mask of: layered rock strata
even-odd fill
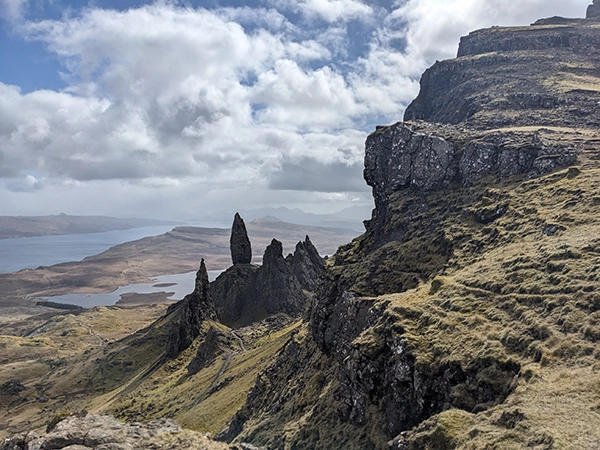
[[[504,179],[520,174],[529,177],[535,177],[575,163],[577,158],[575,149],[569,145],[560,145],[546,139],[544,133],[539,131],[511,131],[479,132],[449,125],[438,125],[419,123],[399,123],[386,127],[381,127],[367,138],[366,144],[364,177],[368,185],[372,187],[376,207],[373,220],[367,224],[381,226],[387,213],[388,198],[395,192],[410,188],[415,191],[424,192],[447,189],[451,186],[469,187],[486,178]]]
[[[554,20],[538,22],[530,27],[501,28],[497,27],[475,31],[461,39],[457,58],[436,63],[422,75],[420,95],[407,107],[404,117],[405,121],[423,120],[434,123],[460,124],[482,130],[513,126],[522,127],[529,125],[544,126],[597,127],[600,123],[600,92],[597,88],[598,76],[596,69],[600,60],[600,37],[595,20]],[[595,3],[589,13],[593,15],[598,7]]]

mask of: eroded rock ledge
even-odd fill
[[[479,132],[449,125],[399,122],[393,125],[379,128],[367,138],[366,144],[364,177],[368,185],[372,186],[375,203],[374,220],[366,225],[379,227],[385,219],[389,198],[392,193],[409,188],[423,192],[447,189],[453,184],[459,187],[468,187],[487,177],[506,178],[520,174],[530,177],[540,176],[556,169],[574,164],[577,160],[575,149],[568,145],[561,146],[546,140],[540,131],[509,131]]]

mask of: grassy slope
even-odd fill
[[[219,355],[211,366],[190,377],[186,368],[203,339],[201,334],[192,347],[173,360],[163,358],[169,319],[161,317],[167,305],[158,304],[133,308],[97,307],[76,316],[69,314],[54,317],[47,321],[31,325],[27,331],[14,324],[11,329],[22,331],[21,336],[9,335],[0,336],[0,346],[3,350],[0,368],[0,385],[10,380],[18,380],[26,389],[16,395],[0,395],[0,436],[31,429],[42,429],[58,413],[85,409],[95,412],[112,412],[119,418],[146,421],[162,417],[172,417],[190,429],[215,433],[224,427],[227,421],[242,405],[260,370],[267,366],[298,324],[285,319],[278,325],[262,324],[236,332],[244,341],[244,349],[237,344],[227,354]],[[203,395],[215,379],[229,353],[231,358],[215,389]],[[206,331],[211,324],[227,332],[227,328],[219,324],[206,323]]]
[[[410,344],[419,364],[431,367],[454,359],[464,365],[489,357],[498,361],[515,360],[521,365],[521,371],[506,402],[476,414],[453,410],[442,413],[423,425],[407,439],[412,448],[469,448],[504,449],[529,447],[542,448],[600,448],[600,279],[598,273],[600,266],[600,172],[589,160],[580,174],[578,170],[563,171],[534,180],[504,183],[487,189],[471,209],[452,212],[447,207],[440,210],[444,237],[455,250],[443,270],[444,274],[405,293],[386,295],[373,299],[386,308],[386,313],[395,324],[405,330],[404,337]],[[493,206],[499,202],[511,205],[502,217],[487,225],[479,224],[470,213]],[[556,234],[549,236],[543,235],[549,224],[556,227]],[[477,192],[476,188],[460,194],[466,197]],[[400,252],[395,255],[400,261],[404,255]],[[463,394],[458,391],[453,393],[458,399]],[[461,201],[448,199],[451,205]]]
[[[582,158],[580,169],[566,169],[537,179],[485,180],[475,187],[421,197],[406,192],[391,201],[392,216],[384,233],[388,236],[409,236],[402,241],[376,242],[367,233],[341,249],[327,269],[344,278],[380,312],[380,319],[352,343],[364,356],[375,355],[392,334],[403,340],[416,358],[416,366],[424,373],[436,373],[453,364],[476,372],[477,380],[452,388],[453,408],[432,417],[404,436],[404,447],[415,450],[478,449],[581,449],[600,448],[600,213],[600,171],[595,160]],[[285,448],[310,448],[385,449],[391,436],[385,434],[379,400],[371,398],[366,425],[359,428],[339,420],[338,412],[336,362],[316,349],[308,330],[303,329],[279,356],[253,402],[254,410],[244,412],[249,418],[239,439],[278,449],[285,435]],[[473,387],[504,382],[492,368],[504,364],[518,364],[520,371],[508,384],[505,401],[479,405],[471,404]],[[477,220],[483,211],[496,209],[500,205],[510,205],[502,216],[485,225]],[[451,249],[442,256],[435,253],[435,246]],[[395,293],[408,282],[415,284],[404,292]]]

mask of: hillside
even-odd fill
[[[600,262],[600,158],[598,68],[600,30],[597,21],[554,19],[527,27],[482,29],[462,39],[458,58],[437,63],[423,75],[420,94],[406,111],[405,122],[378,128],[366,142],[365,179],[372,186],[376,207],[366,233],[341,249],[331,258],[311,307],[310,319],[285,347],[274,365],[265,371],[222,437],[227,440],[246,440],[266,448],[325,449],[463,449],[600,449],[600,280],[597,273]]]
[[[301,290],[308,300],[304,314],[260,310],[260,321],[220,323],[228,308],[214,308],[213,298],[246,300],[242,312],[252,308],[246,299],[289,301],[294,296],[280,293],[299,282],[281,253],[281,243],[273,240],[265,252],[267,276],[246,280],[259,269],[250,263],[246,234],[231,250],[234,265],[220,281],[209,285],[205,265],[201,264],[194,293],[175,306],[145,306],[137,317],[134,310],[99,308],[76,315],[57,316],[31,331],[21,322],[0,343],[7,351],[0,374],[2,415],[0,425],[11,432],[40,427],[62,409],[110,412],[127,421],[173,418],[192,430],[209,432],[232,448],[280,450],[437,450],[600,449],[600,159],[599,102],[600,6],[596,0],[585,19],[543,19],[529,27],[480,29],[462,40],[457,58],[437,63],[423,75],[420,94],[406,111],[405,121],[377,128],[366,140],[364,177],[373,190],[375,208],[363,234],[341,248],[326,262],[315,291]]]

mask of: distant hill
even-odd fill
[[[0,239],[43,236],[95,233],[144,227],[176,224],[176,222],[134,218],[119,218],[100,216],[73,216],[64,214],[44,216],[0,216]]]
[[[363,221],[371,218],[371,212],[374,205],[359,205],[341,210],[335,213],[325,214],[320,214],[308,213],[298,208],[291,209],[286,207],[266,207],[258,209],[246,210],[239,210],[239,213],[244,217],[246,221],[250,221],[267,217],[278,219],[282,221],[296,224],[323,227],[329,227],[351,229],[362,233],[364,230]],[[194,222],[203,223],[229,223],[235,211],[219,211],[196,218]]]
[[[223,270],[232,264],[229,247],[230,229],[206,228],[187,226],[179,226],[166,233],[116,245],[101,254],[90,256],[79,262],[70,262],[24,270],[14,273],[0,274],[0,306],[6,306],[7,302],[18,301],[25,295],[59,295],[70,293],[109,292],[126,285],[147,282],[149,277],[196,271],[201,258],[205,258],[208,270]],[[359,234],[355,231],[347,229],[309,226],[293,224],[266,217],[249,222],[247,226],[252,246],[254,262],[259,263],[267,245],[275,238],[283,243],[285,254],[293,252],[296,244],[308,235],[323,256],[334,254],[338,246],[350,241]]]

